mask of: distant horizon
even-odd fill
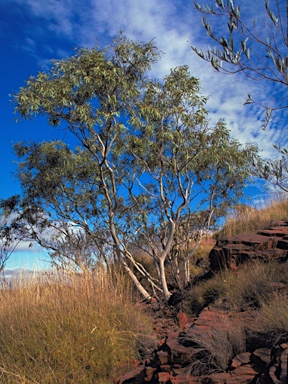
[[[25,251],[27,252],[21,251],[14,251],[6,262],[4,270],[9,269],[14,270],[18,269],[35,270],[42,270],[51,269],[51,261],[48,260],[49,256],[45,250],[41,251],[33,252]]]

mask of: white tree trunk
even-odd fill
[[[133,272],[129,267],[127,263],[122,259],[121,260],[125,270],[126,271],[141,294],[145,299],[150,301],[152,298],[148,291],[144,288],[137,278],[135,274]]]
[[[189,264],[189,259],[186,259],[184,262],[184,286],[187,286],[190,280],[190,273],[189,266],[190,262]]]
[[[184,282],[185,286],[187,286],[190,280],[190,259],[197,249],[200,244],[204,234],[203,230],[200,230],[198,236],[198,238],[192,250],[189,252],[184,261]]]
[[[159,262],[160,274],[161,283],[165,299],[167,301],[171,295],[171,294],[168,289],[166,277],[164,262],[165,262],[165,258],[164,257],[160,257],[162,258],[159,258]]]

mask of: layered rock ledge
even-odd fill
[[[249,260],[260,260],[265,261],[276,260],[280,262],[285,262],[288,258],[288,221],[278,221],[270,224],[272,225],[268,228],[254,233],[242,234],[235,236],[227,236],[217,241],[216,245],[212,250],[209,256],[209,262],[210,270],[214,272],[224,268],[229,268],[236,269],[240,264]]]

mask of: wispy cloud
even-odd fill
[[[28,12],[35,20],[35,24],[26,30],[25,45],[27,49],[33,50],[36,55],[38,50],[45,44],[46,57],[41,56],[39,60],[44,61],[49,57],[64,56],[72,53],[64,51],[62,42],[65,38],[70,46],[86,46],[90,47],[96,44],[104,45],[110,42],[122,29],[129,38],[145,41],[154,39],[159,49],[166,54],[155,68],[153,75],[160,78],[169,72],[171,68],[185,64],[189,65],[191,74],[201,79],[202,93],[209,96],[208,107],[212,122],[216,122],[220,118],[224,118],[233,135],[243,142],[256,142],[262,151],[263,156],[273,156],[274,152],[272,143],[284,144],[286,140],[278,129],[274,125],[264,132],[261,129],[261,109],[254,106],[243,106],[247,93],[257,94],[264,93],[269,97],[272,91],[269,84],[255,83],[243,76],[227,76],[216,73],[210,65],[201,60],[192,52],[189,42],[195,45],[205,47],[208,41],[200,22],[201,15],[194,11],[193,2],[166,0],[85,0],[81,2],[74,0],[49,0],[44,2],[37,0],[15,0],[23,12]],[[251,7],[259,13],[258,5],[252,4],[250,0],[241,0],[241,11],[252,21]],[[47,31],[53,39],[53,46],[47,39]],[[38,33],[32,38],[33,28],[38,28]],[[221,21],[218,28],[222,30]]]

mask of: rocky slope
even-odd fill
[[[154,320],[155,337],[158,341],[158,345],[150,356],[141,362],[134,361],[124,373],[117,379],[117,384],[137,383],[186,384],[200,383],[205,384],[227,384],[246,383],[273,384],[288,383],[287,371],[288,359],[288,339],[279,340],[272,346],[265,338],[250,339],[245,351],[238,354],[235,348],[235,357],[229,362],[226,355],[227,348],[234,348],[233,341],[237,336],[237,331],[248,333],[250,328],[257,320],[258,310],[250,310],[239,312],[233,312],[225,302],[208,306],[201,312],[197,318],[190,318],[181,311],[176,311],[174,306],[165,307],[155,302],[145,308]],[[288,255],[288,222],[278,221],[269,228],[254,234],[249,234],[227,237],[219,241],[209,255],[210,269],[206,277],[224,267],[236,270],[240,264],[249,260],[260,259],[264,261],[275,259],[281,262],[286,262]],[[205,342],[217,349],[218,361],[202,347]],[[278,288],[287,293],[288,288],[285,284]],[[222,337],[231,334],[231,339]]]

